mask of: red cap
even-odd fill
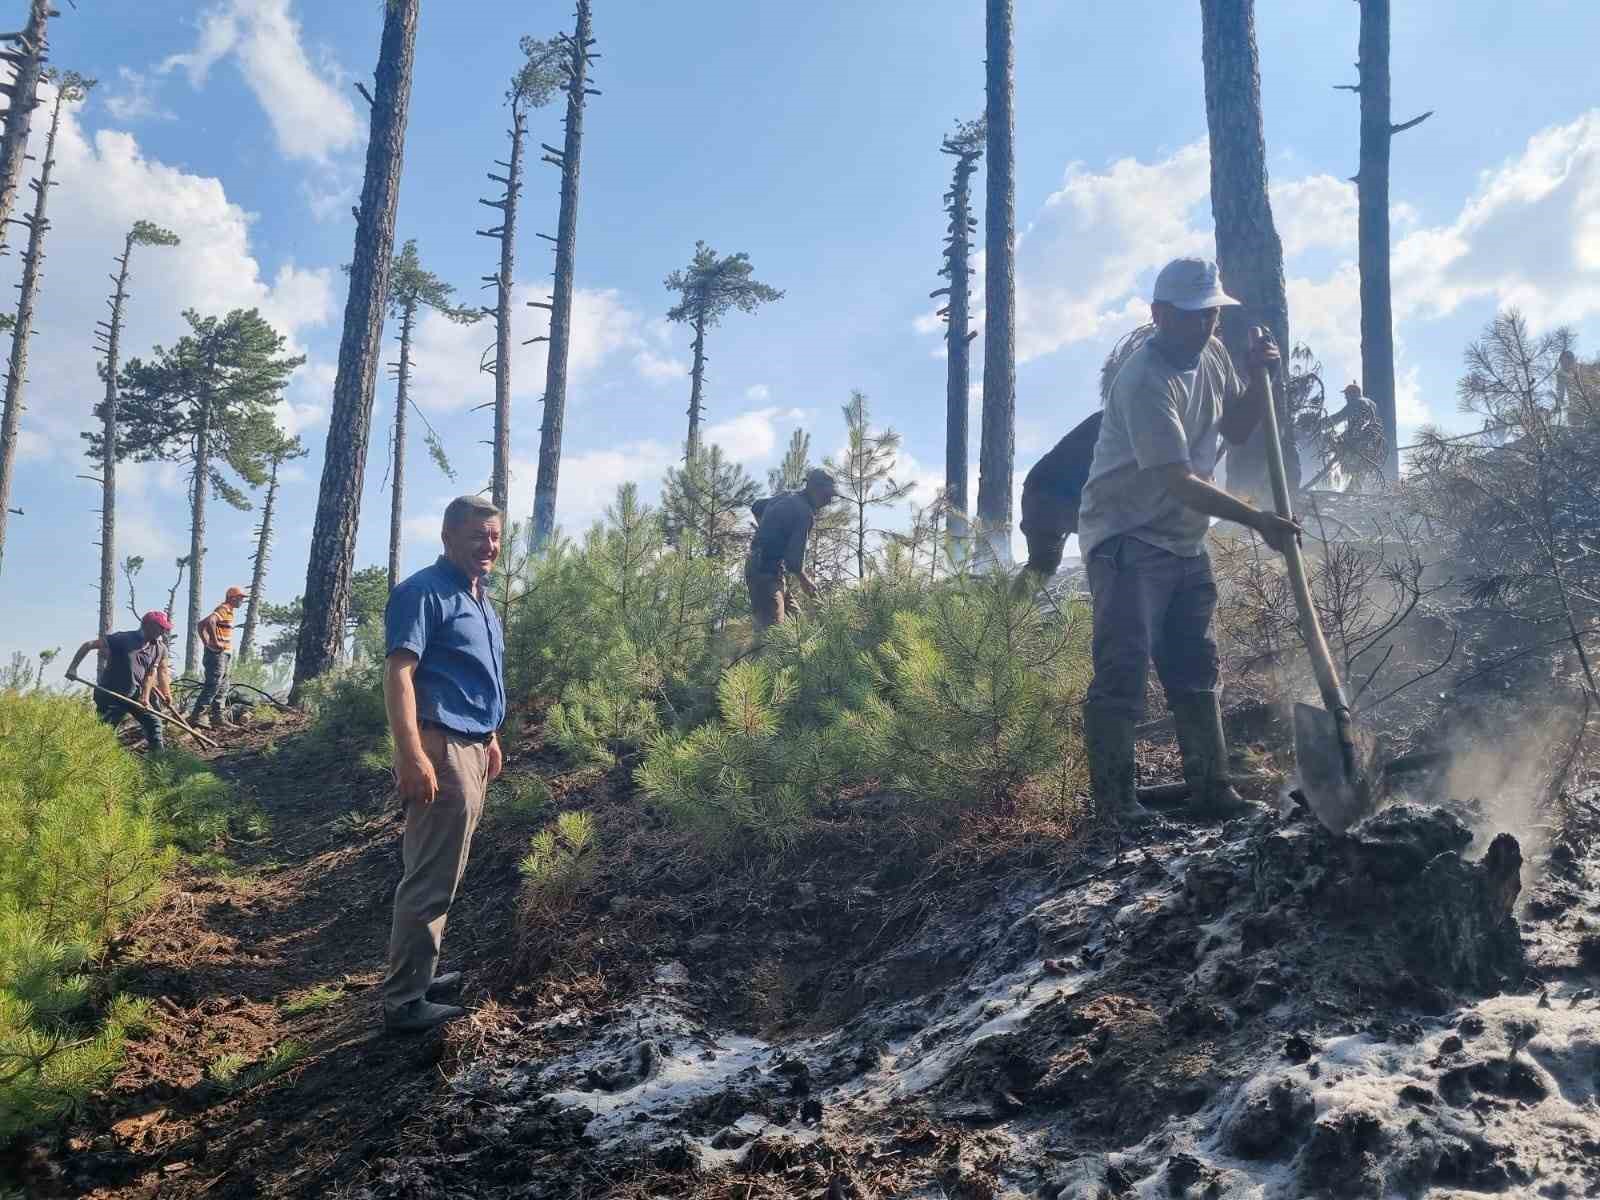
[[[226,600],[231,601],[239,599],[243,599],[247,596],[247,592],[243,588],[236,586],[230,586],[226,592]]]
[[[153,623],[165,632],[170,632],[172,627],[171,622],[167,615],[162,610],[152,610],[143,615],[140,623]]]

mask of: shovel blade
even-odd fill
[[[1342,834],[1374,810],[1374,795],[1371,770],[1373,750],[1369,739],[1354,729],[1354,771],[1347,762],[1336,717],[1324,709],[1296,703],[1294,714],[1296,757],[1301,789],[1318,820],[1333,833]]]

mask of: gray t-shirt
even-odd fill
[[[1080,547],[1085,556],[1104,540],[1124,534],[1186,558],[1200,555],[1209,517],[1181,503],[1149,474],[1154,468],[1185,463],[1196,476],[1211,481],[1221,450],[1218,427],[1225,405],[1243,393],[1243,386],[1224,347],[1214,337],[1202,352],[1196,366],[1186,370],[1170,362],[1153,339],[1136,350],[1121,368],[1112,386],[1082,501],[1079,530]]]

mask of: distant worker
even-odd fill
[[[1300,531],[1297,524],[1235,498],[1211,482],[1223,439],[1241,445],[1263,417],[1266,390],[1257,379],[1243,385],[1226,351],[1214,337],[1222,307],[1240,303],[1222,290],[1214,262],[1182,257],[1164,267],[1155,282],[1151,312],[1158,331],[1128,357],[1112,385],[1083,496],[1078,531],[1093,600],[1093,679],[1084,708],[1084,731],[1095,811],[1120,823],[1134,824],[1153,816],[1136,799],[1135,728],[1144,715],[1147,672],[1152,656],[1174,718],[1193,812],[1208,818],[1224,818],[1251,810],[1228,780],[1226,744],[1221,720],[1218,651],[1210,630],[1218,593],[1203,542],[1212,516],[1252,528],[1280,552]],[[1260,328],[1252,333],[1250,366],[1270,367],[1281,357],[1270,337]]]
[[[792,605],[787,596],[787,585],[792,580],[810,597],[815,598],[818,591],[804,569],[807,544],[817,513],[836,497],[838,487],[833,477],[822,469],[809,470],[804,487],[799,492],[785,493],[758,504],[757,525],[744,572],[750,599],[755,637],[758,644],[768,628],[783,621]]]
[[[1340,411],[1327,418],[1325,427],[1333,438],[1335,456],[1349,480],[1348,491],[1362,491],[1369,479],[1382,480],[1385,439],[1381,421],[1375,401],[1364,395],[1358,382],[1350,381],[1343,390],[1345,405]],[[1332,430],[1342,425],[1343,433],[1333,434]]]
[[[233,586],[227,589],[224,601],[198,623],[196,631],[203,647],[202,663],[204,672],[203,682],[192,705],[188,718],[190,724],[198,724],[200,712],[210,706],[210,727],[220,728],[231,723],[226,720],[225,709],[232,659],[231,645],[234,620],[237,606],[247,595],[241,587]]]
[[[501,773],[503,759],[497,733],[507,711],[503,678],[504,640],[500,620],[484,585],[501,552],[502,515],[494,505],[478,496],[461,496],[446,506],[442,526],[443,555],[391,591],[385,613],[386,649],[384,691],[400,799],[404,808],[403,875],[395,894],[387,973],[382,985],[385,1026],[395,1032],[421,1032],[464,1015],[463,1007],[435,1002],[460,985],[461,972],[436,973],[447,916],[463,874],[489,783]]]
[[[66,669],[67,678],[76,678],[77,667],[89,653],[98,651],[106,657],[98,679],[99,690],[94,695],[95,708],[101,720],[115,728],[127,715],[133,715],[142,729],[149,751],[159,752],[165,748],[163,720],[149,712],[142,712],[118,701],[111,693],[132,699],[148,709],[155,707],[152,701],[158,700],[168,708],[173,707],[165,640],[172,630],[171,622],[163,611],[153,610],[144,614],[138,629],[108,634],[87,641],[80,646]]]

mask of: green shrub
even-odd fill
[[[568,901],[593,870],[596,830],[592,816],[580,811],[566,811],[531,839],[529,850],[519,864],[519,870],[535,900],[545,903]]]
[[[506,773],[490,785],[490,800],[485,813],[486,818],[503,818],[525,823],[530,823],[543,817],[554,798],[548,783],[539,775],[531,772],[519,771]]]
[[[172,753],[144,761],[124,751],[86,703],[57,696],[0,694],[0,1139],[60,1116],[82,1101],[115,1067],[123,1040],[145,1020],[143,1004],[107,993],[92,971],[107,942],[129,918],[154,901],[164,874],[176,862],[177,844],[198,845],[212,839],[229,818],[224,786],[197,762]]]
[[[571,689],[568,699],[553,706],[547,716],[547,730],[552,741],[564,754],[582,765],[614,766],[620,756],[642,746],[661,729],[656,700],[661,690],[661,679],[652,662],[641,656],[630,641],[623,639],[605,652],[590,678]]]
[[[1077,705],[1088,683],[1090,622],[1082,606],[1069,606],[1059,617],[1042,615],[1029,598],[1016,599],[1007,577],[997,574],[934,590],[921,611],[897,614],[892,640],[878,651],[880,678],[856,723],[865,738],[871,760],[880,777],[933,803],[954,807],[993,806],[1012,796],[1024,781],[1050,775],[1049,788],[1063,789],[1062,764],[1082,760],[1076,744]]]
[[[307,1047],[297,1041],[289,1040],[279,1044],[262,1060],[251,1066],[248,1056],[235,1052],[227,1052],[217,1058],[207,1070],[207,1078],[231,1095],[250,1090],[283,1074],[303,1060],[309,1052]]]
[[[317,678],[305,687],[302,703],[313,716],[312,724],[297,744],[297,753],[308,756],[336,755],[355,759],[370,769],[381,760],[382,768],[387,766],[387,716],[382,687],[382,661],[369,661]]]

